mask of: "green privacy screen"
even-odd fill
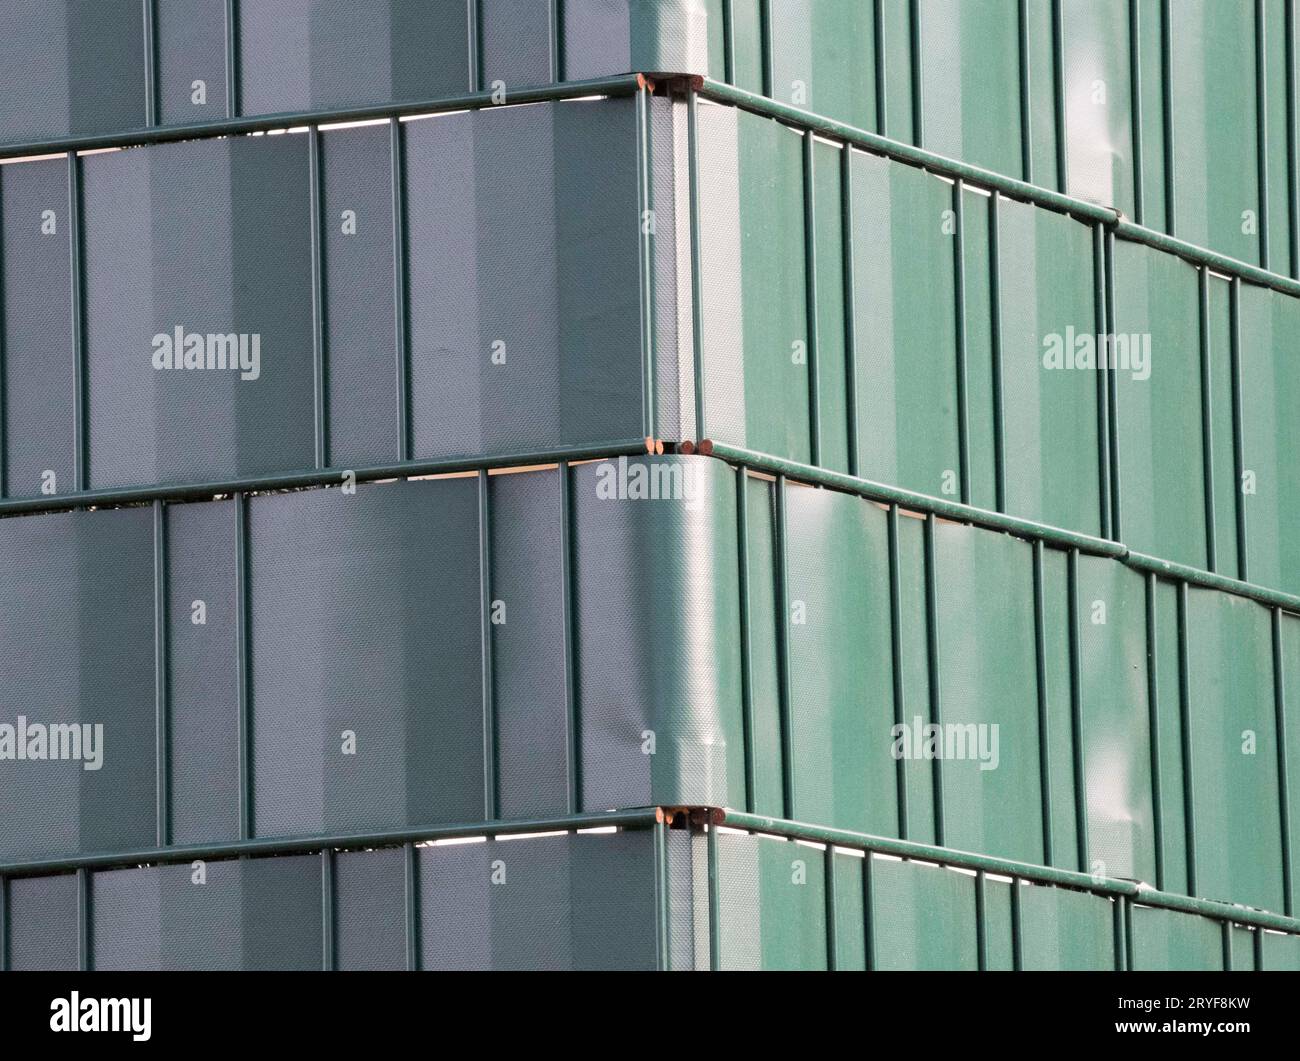
[[[0,597],[11,755],[0,773],[4,858],[27,859],[166,845],[373,831],[642,806],[726,807],[1146,883],[1175,892],[1289,912],[1300,807],[1284,779],[1300,760],[1300,618],[1247,598],[1147,574],[1123,562],[881,506],[854,495],[764,478],[710,457],[660,457],[313,490],[0,520],[0,545],[26,561]]]
[[[96,489],[150,489],[421,460],[621,447],[644,437],[714,441],[1120,542],[1142,553],[1288,592],[1300,592],[1300,483],[1284,458],[1300,359],[1291,355],[1297,297],[1121,237],[1105,226],[850,147],[750,111],[659,94],[490,108],[368,125],[174,143],[1,166],[5,497],[36,500]]]
[[[10,969],[179,970],[202,969],[650,970],[655,968],[753,970],[960,970],[1287,969],[1300,959],[1299,937],[1101,892],[1047,885],[961,868],[746,832],[636,826],[538,835],[480,835],[423,843],[233,859],[223,858],[9,879],[4,886],[1,967]]]

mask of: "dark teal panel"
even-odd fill
[[[720,888],[721,968],[731,970],[825,970],[827,942],[825,891],[825,853],[820,847],[767,837],[722,833],[718,838],[718,869]]]
[[[1161,871],[1157,885],[1165,890],[1185,893],[1188,888],[1188,855],[1186,817],[1186,794],[1183,749],[1182,688],[1180,661],[1181,638],[1178,609],[1179,586],[1158,580],[1155,586],[1154,664],[1156,669],[1156,711],[1158,722],[1153,734],[1158,742],[1159,793],[1154,808],[1160,827],[1159,851]]]
[[[10,971],[72,971],[78,968],[78,886],[76,875],[66,874],[52,877],[20,878],[6,881],[8,948],[6,969]]]
[[[873,968],[880,970],[975,970],[978,965],[975,876],[925,863],[905,862],[876,857],[872,866],[872,896],[871,913],[875,951]]]
[[[874,4],[860,0],[771,0],[773,55],[773,98],[868,131],[876,129]]]
[[[737,87],[756,93],[764,92],[763,56],[764,52],[761,7],[762,0],[731,0],[731,29],[733,48],[734,75],[732,81]]]
[[[1300,971],[1300,936],[1283,934],[1272,932],[1264,932],[1262,940],[1263,953],[1261,969],[1268,971],[1280,970]]]
[[[864,876],[865,858],[845,851],[836,851],[834,855],[835,921],[836,971],[858,971],[866,969],[866,930],[864,908]]]
[[[982,923],[986,954],[984,969],[990,971],[1013,971],[1015,967],[1012,901],[1012,882],[1004,879],[991,879],[986,875],[984,879],[985,892]]]
[[[1141,79],[1139,100],[1141,128],[1141,192],[1135,220],[1158,230],[1168,231],[1171,220],[1167,190],[1168,170],[1166,153],[1168,136],[1164,114],[1164,53],[1162,45],[1162,3],[1157,0],[1137,0],[1139,44],[1136,53],[1140,62]]]
[[[857,497],[827,490],[788,486],[786,494],[788,536],[787,587],[790,612],[788,630],[791,683],[793,805],[788,816],[799,821],[834,822],[838,827],[876,834],[897,835],[897,763],[892,755],[894,716],[887,529],[885,512]]]
[[[1025,31],[1030,104],[1029,169],[1023,172],[1023,160],[1006,159],[1003,171],[1043,187],[1064,191],[1067,185],[1067,175],[1061,171],[1058,147],[1060,136],[1057,126],[1057,100],[1056,83],[1058,66],[1053,33],[1053,8],[1052,4],[1031,2],[1020,6],[1029,15]],[[1022,162],[1020,170],[1011,167],[1018,161]]]
[[[1244,284],[1240,289],[1240,364],[1243,459],[1243,478],[1236,496],[1245,508],[1249,581],[1293,593],[1300,593],[1300,469],[1294,457],[1300,450],[1300,355],[1300,305],[1293,298]],[[1235,472],[1225,485],[1237,485]]]
[[[958,524],[939,523],[935,530],[935,575],[939,605],[938,648],[941,690],[941,767],[943,790],[943,845],[963,850],[980,851],[1032,863],[1043,862],[1039,738],[1031,557],[1031,545],[1020,540]],[[903,747],[933,759],[931,747],[918,739],[924,730],[912,717],[903,718],[913,732]]]
[[[1028,970],[1115,970],[1113,924],[1113,902],[1105,897],[1085,892],[1040,886],[1020,886],[1019,893],[1022,939],[1023,969]]]
[[[1212,477],[1214,546],[1210,560],[1210,570],[1232,577],[1240,577],[1237,523],[1241,495],[1238,485],[1234,436],[1234,408],[1236,385],[1233,378],[1233,347],[1232,284],[1223,279],[1211,275],[1208,280],[1208,309],[1206,342],[1208,346],[1208,388],[1207,401],[1210,412],[1209,459]]]
[[[1133,905],[1131,909],[1131,946],[1134,970],[1221,970],[1223,966],[1222,922],[1170,910]]]
[[[1264,80],[1266,99],[1264,131],[1268,196],[1266,200],[1267,224],[1261,223],[1261,232],[1267,236],[1268,260],[1260,262],[1274,272],[1294,277],[1300,269],[1300,261],[1295,260],[1290,238],[1292,219],[1292,192],[1287,85],[1288,81],[1288,54],[1295,54],[1297,40],[1294,34],[1287,40],[1287,13],[1290,8],[1287,0],[1265,0],[1264,11],[1265,57]]]
[[[917,139],[915,124],[916,101],[913,89],[913,32],[911,0],[880,0],[883,28],[883,51],[885,59],[885,98],[876,131],[893,139],[914,144]]]
[[[964,317],[966,361],[965,382],[970,492],[966,502],[990,510],[997,510],[997,429],[995,425],[997,408],[995,370],[990,233],[991,195],[963,185],[961,232],[964,273]]]
[[[1148,377],[1136,367],[1140,362],[1130,353],[1129,370],[1116,372],[1120,495],[1119,538],[1135,550],[1202,568],[1206,565],[1204,460],[1202,443],[1201,388],[1197,269],[1180,259],[1137,244],[1118,241],[1114,245],[1114,331],[1133,344],[1149,344]]]
[[[924,724],[933,722],[929,662],[930,658],[926,598],[927,566],[924,539],[925,525],[922,520],[901,514],[897,521],[897,555],[900,626],[899,639],[902,700],[901,720],[909,724],[919,717]],[[918,758],[903,760],[907,809],[905,838],[927,843],[937,842],[933,762]]]
[[[334,950],[335,968],[343,971],[360,970],[398,970],[406,968],[405,878],[405,851],[399,847],[368,851],[337,852],[333,856],[334,887]]]
[[[818,404],[819,446],[816,463],[821,467],[842,472],[849,471],[848,392],[847,335],[844,263],[845,238],[842,203],[843,153],[848,150],[822,141],[814,141],[814,156],[815,252],[816,256],[815,291],[817,322],[815,345],[818,386],[815,398]]]
[[[802,136],[784,124],[748,113],[708,106],[700,111],[700,165],[703,273],[700,277],[703,323],[705,435],[799,461],[809,460],[809,381]]]
[[[855,321],[857,332],[858,475],[928,494],[960,499],[953,241],[955,232],[950,185],[918,169],[854,151],[852,180],[856,282]]]
[[[1156,876],[1146,629],[1146,584],[1142,574],[1111,560],[1083,555],[1078,557],[1077,613],[1074,619],[1079,633],[1080,705],[1087,807],[1088,863],[1085,872],[1154,883]]]
[[[746,483],[748,571],[747,593],[748,607],[748,686],[751,709],[750,740],[753,746],[752,783],[755,812],[780,817],[785,817],[782,775],[783,751],[780,715],[780,680],[777,644],[777,611],[775,577],[774,487],[769,480],[748,475]]]
[[[1069,367],[1080,336],[1095,336],[1096,320],[1091,229],[1063,215],[1006,199],[1000,203],[1001,376],[1007,469],[1005,511],[1027,518],[1096,535],[1101,531],[1101,476],[1097,401],[1104,377],[1094,369]]]
[[[1041,552],[1041,588],[1043,603],[1041,635],[1043,650],[1043,687],[1046,703],[1041,717],[1046,719],[1046,776],[1043,783],[1046,797],[1050,802],[1051,850],[1044,853],[1049,864],[1068,869],[1080,869],[1074,760],[1074,701],[1071,656],[1071,634],[1069,587],[1069,555],[1061,551],[1043,548]]]
[[[1201,897],[1236,902],[1268,910],[1284,910],[1276,732],[1270,610],[1250,600],[1192,587],[1187,598],[1192,806],[1195,820],[1196,892]]]
[[[920,142],[926,149],[988,169],[1018,175],[1021,152],[1019,6],[1004,0],[918,0],[912,5],[920,21],[923,136]]]
[[[227,115],[226,42],[226,4],[221,0],[167,0],[155,5],[156,58],[158,75],[158,116],[161,124],[185,124],[224,119]]]

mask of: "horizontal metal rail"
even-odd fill
[[[67,857],[0,862],[0,880],[91,869],[102,869],[255,856],[308,853],[329,850],[364,849],[472,837],[557,832],[614,827],[648,827],[663,819],[662,810],[652,807],[508,821],[499,820],[362,833],[326,834],[302,837],[272,837],[204,844],[175,845],[122,852],[94,853]]]
[[[990,873],[1040,884],[1062,886],[1107,895],[1121,896],[1143,905],[1168,909],[1290,934],[1300,934],[1300,919],[1217,901],[1195,898],[1164,892],[1140,882],[1091,875],[1075,871],[1037,865],[926,844],[825,827],[726,809],[721,812],[721,824],[737,829],[883,854],[910,860],[920,860],[982,873]]]
[[[1081,219],[1100,222],[1121,239],[1144,244],[1198,265],[1300,298],[1300,281],[1201,247],[1128,220],[1118,210],[1009,177],[786,104],[707,78],[693,79],[700,97],[787,122],[818,134],[961,181]]]
[[[0,143],[0,160],[128,147],[186,140],[242,135],[272,130],[365,121],[521,104],[560,101],[589,96],[630,96],[648,83],[643,74],[631,74],[515,89],[511,89],[502,97],[491,90],[413,101],[391,102],[323,110],[284,112],[176,125],[139,127],[114,133],[70,136],[41,140]]]

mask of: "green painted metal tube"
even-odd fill
[[[1201,915],[1220,921],[1241,924],[1293,934],[1300,934],[1300,919],[1211,900],[1192,898],[1161,891],[1142,883],[1035,865],[969,852],[757,815],[727,809],[722,812],[724,825],[737,829],[861,850],[911,860],[921,860],[973,871],[1024,879],[1035,883],[1068,887],[1106,895],[1125,897],[1142,905]]]
[[[1250,598],[1262,604],[1279,607],[1290,612],[1300,613],[1300,597],[1162,559],[1131,550],[1125,550],[1124,557],[1127,564],[1140,570],[1151,571],[1160,576],[1189,583],[1205,588],[1221,590],[1238,596]]]

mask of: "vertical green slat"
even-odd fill
[[[1012,956],[1013,970],[1018,972],[1024,970],[1023,943],[1023,925],[1021,895],[1022,891],[1022,882],[1017,878],[1013,878],[1011,882],[1011,914]]]
[[[1282,864],[1284,892],[1284,914],[1294,916],[1294,894],[1295,876],[1292,858],[1290,811],[1290,787],[1287,754],[1288,742],[1285,685],[1285,662],[1283,654],[1281,634],[1282,610],[1274,608],[1272,612],[1272,647],[1279,790]]]
[[[482,90],[483,45],[482,40],[483,14],[480,0],[467,0],[467,23],[469,32],[468,51],[468,86],[471,94]]]
[[[977,961],[977,970],[986,972],[988,962],[986,877],[983,870],[978,870],[975,875],[974,887],[975,895],[975,918]],[[1012,901],[1013,905],[1012,913],[1014,921],[1016,899],[1013,893]]]
[[[1166,230],[1170,236],[1176,235],[1176,225],[1175,133],[1173,123],[1173,75],[1172,12],[1170,0],[1162,0],[1161,21],[1162,103],[1162,120],[1164,128],[1165,164]]]
[[[725,83],[735,85],[735,62],[734,0],[723,0],[724,77]]]
[[[1112,909],[1114,961],[1115,971],[1124,971],[1132,966],[1128,958],[1128,906],[1126,898],[1122,895],[1114,897]]]
[[[1020,109],[1022,157],[1021,161],[1022,179],[1027,183],[1032,184],[1034,179],[1032,159],[1032,120],[1031,109],[1032,91],[1029,62],[1029,0],[1020,0],[1018,15],[1018,65],[1020,92]]]
[[[1145,591],[1147,654],[1148,714],[1151,780],[1153,803],[1153,834],[1155,861],[1156,887],[1163,890],[1165,882],[1162,777],[1160,732],[1159,655],[1157,616],[1158,598],[1158,580],[1154,573],[1148,573],[1145,579]]]
[[[1141,53],[1141,9],[1137,0],[1129,0],[1130,95],[1131,101],[1131,147],[1133,164],[1134,220],[1137,225],[1145,224],[1144,158],[1143,153],[1143,99]]]
[[[740,627],[741,696],[744,751],[745,788],[746,810],[751,813],[756,812],[755,785],[755,728],[753,712],[752,644],[749,580],[749,545],[747,493],[748,472],[743,465],[736,468],[737,482],[737,525],[738,591]]]
[[[1265,971],[1265,959],[1263,942],[1264,938],[1264,930],[1260,928],[1256,928],[1253,933],[1253,966],[1255,971]]]
[[[1088,794],[1084,758],[1084,730],[1081,664],[1081,633],[1079,625],[1079,575],[1078,571],[1079,553],[1077,547],[1068,551],[1067,570],[1067,600],[1069,612],[1069,651],[1073,765],[1078,864],[1081,872],[1088,872],[1089,863],[1088,822]]]
[[[720,893],[717,829],[711,822],[707,827],[706,837],[708,921],[709,937],[709,966],[711,971],[721,970],[721,926]]]
[[[239,82],[240,78],[239,31],[239,0],[225,0],[225,45],[227,100],[227,118],[239,117],[240,107]]]
[[[1232,277],[1230,289],[1230,365],[1232,393],[1231,397],[1234,459],[1234,491],[1237,535],[1238,570],[1237,577],[1244,582],[1249,581],[1246,503],[1242,487],[1245,468],[1244,434],[1241,368],[1241,324],[1240,303],[1241,283],[1239,277]]]
[[[1136,970],[1135,947],[1132,914],[1132,901],[1127,897],[1121,896],[1118,901],[1120,905],[1122,914],[1121,927],[1121,939],[1123,950],[1117,950],[1116,960],[1121,969]]]
[[[873,875],[873,854],[869,848],[864,851],[863,866],[864,952],[865,971],[874,971],[876,963],[874,898]]]
[[[903,725],[905,689],[903,671],[901,596],[901,568],[899,542],[899,507],[895,504],[888,509],[888,545],[893,708],[895,726]],[[904,758],[895,759],[898,814],[898,834],[901,839],[907,839],[909,834],[907,788]]]
[[[1224,971],[1232,972],[1234,967],[1233,954],[1233,923],[1229,920],[1221,922],[1222,960]]]
[[[156,499],[153,504],[154,643],[155,659],[155,741],[156,777],[156,842],[160,848],[170,843],[170,767],[168,671],[167,578],[167,546],[164,503]]]
[[[639,232],[639,287],[641,314],[641,349],[643,404],[643,434],[648,439],[657,439],[655,377],[655,342],[654,319],[655,310],[653,236],[648,220],[654,216],[650,174],[649,90],[644,84],[636,93],[636,123]]]
[[[1290,277],[1300,279],[1300,161],[1297,157],[1297,62],[1295,43],[1296,22],[1295,17],[1295,0],[1286,0],[1285,11],[1285,57],[1287,136],[1287,158],[1289,214],[1288,223],[1290,258]]]
[[[574,537],[572,525],[573,514],[571,473],[568,462],[560,462],[557,471],[560,487],[560,521],[562,612],[564,646],[566,722],[566,770],[568,786],[568,813],[575,814],[581,810],[581,758],[580,721],[577,685],[577,669],[575,567],[573,560]]]
[[[911,88],[913,119],[913,143],[918,147],[924,147],[924,133],[922,48],[919,0],[910,0],[909,7],[910,27],[909,42],[911,65]]]
[[[1210,279],[1208,269],[1201,267],[1197,269],[1199,288],[1199,330],[1202,430],[1203,476],[1205,499],[1205,522],[1208,571],[1215,572],[1217,565],[1217,532],[1215,512],[1215,483],[1213,453],[1213,417],[1209,293]]]
[[[498,818],[497,745],[497,729],[494,690],[494,671],[491,616],[492,604],[491,569],[491,516],[489,472],[481,468],[477,474],[478,496],[479,536],[481,659],[484,798],[485,819],[489,821]]]
[[[156,0],[142,0],[143,48],[145,83],[145,125],[149,128],[158,124],[158,77],[157,64],[158,56],[156,34]]]
[[[931,724],[942,727],[940,675],[936,540],[936,516],[930,512],[925,519],[924,540],[927,646],[930,693]],[[941,757],[935,757],[933,761],[933,774],[935,837],[936,846],[943,846],[945,842],[945,822]]]
[[[671,956],[669,933],[669,904],[667,892],[668,873],[667,868],[667,828],[663,820],[657,820],[653,827],[654,883],[657,932],[657,945],[656,950],[657,966],[660,971],[666,971],[670,968]]]
[[[834,844],[827,843],[824,855],[826,940],[827,958],[827,970],[833,972],[838,970],[837,913],[837,900],[835,875]]]
[[[73,396],[74,438],[73,467],[73,490],[78,491],[86,490],[88,481],[87,460],[87,420],[84,304],[84,271],[82,235],[81,165],[76,150],[66,153],[67,166],[69,223],[71,331],[74,380]]]
[[[965,293],[966,277],[964,254],[964,182],[959,179],[952,184],[952,210],[954,217],[953,252],[954,258],[954,321],[956,392],[959,462],[959,488],[962,503],[969,504],[971,499],[970,478],[967,322]]]
[[[815,136],[810,130],[804,133],[802,169],[804,200],[805,256],[805,297],[807,320],[807,355],[809,403],[810,464],[817,467],[821,462],[821,435],[819,349],[820,332],[817,284],[816,211],[815,178]]]
[[[698,439],[706,439],[704,410],[705,400],[705,367],[703,345],[704,340],[700,184],[699,161],[698,94],[692,87],[687,94],[688,122],[688,177],[689,191],[692,317],[693,340],[695,433]]]
[[[565,81],[564,21],[563,0],[548,0],[550,7],[550,66],[552,83],[559,83]]]
[[[1270,269],[1269,217],[1268,140],[1267,35],[1266,0],[1256,0],[1255,10],[1256,20],[1255,44],[1257,127],[1257,159],[1259,204],[1258,221],[1259,245],[1259,263],[1262,269]]]
[[[873,33],[874,39],[876,113],[876,132],[882,136],[888,135],[887,108],[888,93],[887,78],[887,50],[885,42],[885,29],[884,6],[886,0],[875,0]]]
[[[994,189],[989,198],[989,213],[988,220],[990,312],[990,349],[992,368],[993,424],[995,468],[995,501],[998,512],[1006,512],[1006,444],[1003,363],[1001,277],[1000,260],[1000,193]]]
[[[321,907],[322,925],[322,968],[325,972],[334,970],[336,964],[334,923],[335,911],[334,851],[327,847],[320,852],[322,881]]]
[[[790,608],[788,578],[788,538],[786,492],[788,488],[785,475],[776,475],[774,497],[775,548],[776,576],[775,583],[778,619],[776,626],[779,684],[779,719],[782,753],[782,783],[785,818],[796,821],[793,773],[792,708],[792,684],[790,670],[789,636]]]
[[[389,122],[390,139],[391,195],[393,226],[393,255],[397,413],[398,421],[398,460],[405,461],[411,458],[409,381],[410,375],[410,355],[408,333],[407,243],[404,133],[400,119],[394,116]]]
[[[236,529],[235,554],[236,581],[235,610],[237,678],[238,731],[239,839],[250,839],[252,834],[252,787],[250,749],[250,677],[248,611],[248,561],[247,496],[237,492],[234,496]]]
[[[1122,481],[1119,442],[1117,372],[1111,370],[1108,363],[1101,375],[1106,385],[1108,415],[1111,492],[1111,538],[1117,541],[1122,540]],[[1105,291],[1105,335],[1113,336],[1115,332],[1115,309],[1116,305],[1114,259],[1115,238],[1113,232],[1107,231],[1104,237]]]
[[[858,411],[856,289],[856,259],[854,246],[853,173],[853,146],[845,141],[841,158],[841,230],[845,359],[845,395],[847,426],[848,473],[853,477],[859,474],[858,461],[859,415]]]
[[[762,77],[762,94],[770,98],[774,96],[775,77],[774,72],[774,58],[773,23],[771,9],[771,0],[760,0],[760,26]]]
[[[1043,837],[1044,865],[1055,865],[1052,802],[1051,763],[1051,735],[1048,690],[1044,581],[1043,542],[1037,539],[1033,544],[1033,578],[1036,680],[1038,710],[1040,790]]]
[[[1102,536],[1114,540],[1117,536],[1112,520],[1111,505],[1111,484],[1118,458],[1111,445],[1113,415],[1110,408],[1107,374],[1099,372],[1097,376],[1097,409],[1098,421],[1100,522]],[[1096,329],[1099,334],[1105,334],[1108,325],[1107,320],[1105,244],[1105,227],[1099,223],[1093,227],[1094,259],[1094,312]]]
[[[315,467],[320,470],[328,465],[326,413],[325,289],[323,249],[321,137],[319,127],[314,125],[307,130],[309,181],[311,277],[312,287],[313,387],[314,445]]]
[[[93,964],[90,949],[90,906],[91,900],[89,871],[84,867],[76,869],[77,933],[77,966],[79,971],[91,971]]]
[[[418,900],[418,877],[417,852],[413,843],[406,843],[404,847],[404,901],[405,923],[406,967],[408,971],[419,971],[421,963],[419,949]]]
[[[1065,96],[1065,54],[1062,0],[1052,0],[1051,24],[1053,63],[1054,116],[1056,129],[1056,162],[1058,174],[1058,190],[1064,193],[1068,192],[1068,137]]]
[[[1180,692],[1181,745],[1183,764],[1185,839],[1187,855],[1187,888],[1190,895],[1197,895],[1194,787],[1195,782],[1191,720],[1191,708],[1189,682],[1188,607],[1188,583],[1179,582],[1177,597],[1178,659]]]

